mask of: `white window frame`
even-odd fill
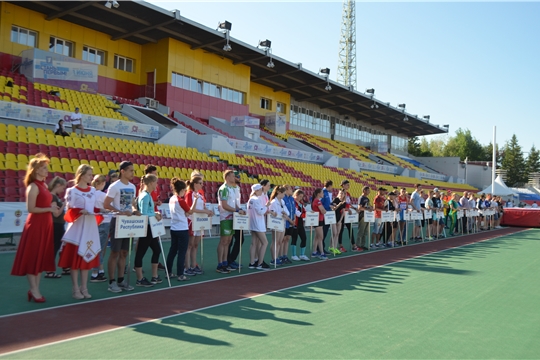
[[[266,99],[268,98],[261,97],[260,100],[260,106],[262,109],[271,110],[271,99]]]
[[[16,43],[32,47],[37,47],[38,41],[38,33],[35,31],[17,26],[16,25],[12,25],[11,29],[10,38],[11,41]],[[21,41],[21,33],[26,33],[26,36],[27,42],[25,43]],[[34,39],[34,44],[29,44],[28,41],[30,39],[30,35],[33,35]],[[18,40],[14,41],[13,36],[13,32],[17,32],[17,39]]]
[[[132,73],[135,73],[135,60],[127,57],[116,54],[114,56],[114,63],[113,67],[116,69]],[[126,65],[130,62],[131,64],[131,70],[128,70],[128,66]],[[121,60],[123,61],[123,66],[120,66]]]
[[[70,57],[73,57],[74,53],[74,43],[54,36],[50,36],[49,47],[49,51],[58,54]],[[59,45],[63,46],[62,47],[62,51],[57,53],[56,48]],[[50,46],[51,42],[54,38],[54,46],[51,48]],[[65,48],[69,49],[67,55],[64,50]],[[70,46],[67,45],[69,44]]]
[[[100,65],[106,65],[106,52],[102,50],[96,49],[85,45],[84,47],[83,45],[82,59],[85,61],[91,62]],[[90,60],[88,54],[89,56],[92,52],[95,58],[95,60],[94,61]],[[100,56],[101,56],[102,61],[101,62],[97,61],[98,54]],[[85,57],[85,53],[87,53],[86,60]]]

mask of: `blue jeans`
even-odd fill
[[[101,250],[99,257],[100,257],[100,265],[102,265],[103,264],[104,256],[107,246],[109,236],[110,226],[110,222],[105,223],[103,221],[98,227],[99,234],[100,238],[100,242]],[[94,268],[93,270],[98,270],[98,268]]]
[[[185,258],[189,242],[189,230],[170,230],[171,236],[171,245],[167,257],[166,264],[169,274],[172,273],[172,267],[176,256],[178,256],[177,265],[177,270],[176,274],[179,276],[184,274]]]

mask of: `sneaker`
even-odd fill
[[[325,250],[323,250],[324,254],[327,255],[331,254],[329,251]]]
[[[280,259],[283,264],[292,264],[292,261],[286,256],[284,256],[284,257]]]
[[[238,270],[240,266],[239,264],[234,261],[230,263],[229,262],[228,267],[232,270]]]
[[[300,258],[297,256],[295,255],[291,257],[291,260],[294,261],[300,261]]]
[[[378,247],[374,244],[370,244],[370,248],[372,249],[376,249]]]
[[[196,265],[194,269],[193,267],[193,272],[197,275],[202,275],[203,273],[202,269],[197,265]]]
[[[339,249],[340,252],[343,253],[347,252],[347,250],[342,246],[340,246]]]
[[[177,280],[180,281],[186,281],[190,279],[184,275],[179,275],[181,276],[178,276]]]
[[[153,284],[145,278],[144,277],[140,280],[137,280],[136,282],[136,286],[147,287],[152,287],[155,285]]]
[[[98,275],[94,277],[94,276],[91,277],[90,282],[94,282],[95,283],[99,282],[103,282],[107,281],[107,277],[105,277],[104,273],[99,273]]]
[[[118,286],[121,290],[128,291],[133,291],[134,289],[134,287],[127,284],[126,280],[125,280],[118,284]]]
[[[272,260],[270,263],[271,266],[280,266],[284,264],[280,261],[282,260],[277,259],[276,260]]]
[[[322,260],[328,260],[328,257],[327,256],[323,254],[324,255],[322,255],[318,257]]]
[[[319,257],[321,254],[317,251],[318,252],[313,252],[312,255],[312,257]]]
[[[158,270],[165,271],[165,266],[159,262],[158,265]]]
[[[310,261],[309,257],[306,256],[306,255],[302,255],[298,258],[302,261]],[[294,258],[293,259],[294,261]]]
[[[163,280],[161,279],[159,275],[156,277],[152,277],[150,281],[153,284],[157,284],[162,283]]]
[[[216,268],[216,272],[223,274],[227,274],[230,273],[230,269],[229,271],[226,266],[221,265]]]
[[[395,247],[393,246],[395,245],[391,243],[387,243],[386,246],[386,247],[391,248]]]
[[[250,268],[248,269],[256,269],[257,267],[257,262],[253,263],[250,263],[248,267]]]
[[[187,276],[195,276],[196,274],[192,268],[189,268],[184,270],[184,275]]]
[[[116,281],[113,281],[108,287],[108,291],[115,293],[119,293],[123,291],[122,290],[118,285]]]
[[[263,261],[262,263],[257,265],[256,269],[259,270],[269,270],[270,268],[270,266],[266,263]]]
[[[171,279],[177,276],[173,273],[169,273],[168,276],[169,279]]]

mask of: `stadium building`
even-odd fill
[[[24,201],[23,177],[29,157],[41,151],[51,158],[50,177],[57,175],[70,179],[80,163],[91,163],[95,173],[106,174],[123,160],[134,161],[137,175],[142,175],[145,164],[158,164],[162,201],[169,198],[168,178],[176,175],[187,179],[193,169],[200,169],[205,176],[207,200],[216,203],[215,193],[222,180],[221,171],[234,166],[241,174],[243,202],[248,198],[250,185],[265,177],[275,184],[289,184],[305,188],[308,196],[328,178],[339,184],[344,177],[350,179],[352,196],[360,196],[362,186],[411,187],[418,181],[428,188],[436,187],[462,191],[474,188],[455,176],[449,176],[408,157],[406,152],[408,137],[445,133],[449,130],[375,98],[373,92],[362,93],[328,79],[328,68],[317,74],[272,53],[270,40],[259,44],[247,44],[233,37],[232,23],[223,22],[216,31],[181,16],[179,11],[168,11],[144,2],[120,1],[1,1],[0,34],[0,184],[0,202]],[[86,137],[54,135],[54,127],[61,118],[70,132],[70,115],[79,107]]]

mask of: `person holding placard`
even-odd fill
[[[268,264],[263,261],[268,243],[266,236],[266,227],[265,216],[269,211],[266,199],[263,195],[263,188],[261,184],[254,184],[251,188],[251,192],[247,207],[250,220],[250,229],[252,237],[252,242],[250,248],[250,260],[249,269],[267,270],[270,268]]]
[[[323,193],[323,197],[321,198],[321,202],[324,207],[326,212],[330,211],[334,211],[336,209],[332,203],[333,197],[332,193],[333,189],[333,183],[330,179],[325,182],[325,187],[322,189]],[[330,229],[331,225],[323,224],[323,241],[322,239],[323,250],[325,247],[325,242],[328,232]],[[332,252],[324,250],[324,254],[328,255]]]
[[[58,216],[60,212],[58,207],[49,191],[45,182],[48,174],[48,165],[50,161],[44,154],[39,153],[29,162],[24,180],[26,188],[26,207],[29,213],[24,226],[10,275],[19,276],[26,276],[30,287],[27,293],[28,301],[32,300],[37,303],[43,303],[47,300],[41,293],[39,288],[42,271],[51,272],[56,271],[54,251],[54,245],[53,222],[51,214]]]
[[[89,270],[99,266],[99,255],[101,251],[101,247],[99,241],[99,233],[98,226],[104,218],[100,215],[98,216],[94,215],[100,210],[95,207],[96,195],[96,189],[88,185],[93,181],[93,170],[91,166],[86,164],[81,164],[78,168],[76,172],[74,181],[76,185],[66,190],[66,210],[65,218],[68,225],[65,233],[62,239],[63,245],[59,262],[59,266],[63,268],[70,268],[72,283],[72,297],[76,299],[87,299],[93,297],[89,294],[87,286]],[[81,281],[80,288],[78,281],[79,271],[81,276]]]
[[[186,259],[185,263],[186,269],[183,273],[187,276],[194,276],[203,274],[202,270],[197,263],[197,254],[199,245],[204,234],[200,231],[192,231],[191,215],[188,219],[189,229],[189,246],[188,244]],[[190,209],[196,201],[196,205],[192,213],[206,214],[210,217],[213,216],[213,212],[205,208],[205,200],[204,193],[201,192],[203,185],[203,181],[202,177],[196,176],[186,182],[188,189],[185,195],[185,200]]]
[[[428,232],[426,238],[428,240],[434,240],[434,233],[436,239],[436,232],[437,234],[436,227],[436,223],[437,219],[436,210],[434,207],[433,197],[434,195],[434,191],[430,190],[428,193],[428,197],[425,203],[425,206],[426,210],[431,211],[431,217],[428,219],[426,218]]]
[[[341,191],[340,191],[337,197],[332,200],[333,210],[336,216],[336,223],[330,225],[332,237],[331,238],[330,246],[328,249],[332,254],[337,255],[341,254],[341,252],[338,248],[339,236],[343,222],[344,216],[343,212],[346,206],[346,193]]]
[[[310,259],[305,254],[306,246],[307,242],[307,238],[304,225],[304,220],[306,216],[306,212],[304,200],[304,193],[301,189],[296,189],[293,195],[296,205],[296,210],[295,225],[291,241],[292,255],[291,259],[294,261],[309,261]],[[301,240],[300,245],[300,256],[297,256],[297,245],[296,247],[298,236]]]
[[[397,199],[398,200],[399,216],[400,216],[399,221],[399,226],[400,230],[399,234],[399,238],[397,239],[398,243],[406,243],[406,227],[405,212],[408,208],[408,200],[407,191],[405,187],[400,188],[400,193]]]
[[[443,204],[441,199],[441,195],[438,188],[434,188],[433,193],[432,201],[433,201],[433,217],[435,221],[434,226],[435,230],[434,233],[436,238],[441,238],[444,230],[445,225],[443,217],[439,217],[438,213],[442,211],[443,207]]]
[[[324,229],[323,231],[324,223],[324,214],[327,212],[321,201],[323,197],[323,189],[317,188],[313,194],[312,211],[319,213],[319,223],[315,230],[315,239],[313,245],[313,249],[312,257],[318,257],[322,260],[328,260],[328,259],[324,251],[323,241],[324,235]]]
[[[174,194],[169,201],[169,208],[171,215],[170,234],[171,232],[171,245],[167,256],[166,263],[167,268],[170,278],[175,276],[172,271],[173,263],[177,256],[177,281],[185,281],[190,279],[184,274],[186,253],[188,248],[189,240],[189,228],[187,216],[192,214],[200,198],[200,193],[194,193],[191,207],[186,204],[185,197],[187,186],[185,182],[175,177],[170,182],[171,188]]]
[[[381,245],[384,247],[386,241],[386,246],[391,248],[395,246],[394,242],[396,233],[397,232],[398,224],[396,221],[392,221],[388,222],[384,222],[384,231],[382,234],[385,238]],[[388,193],[388,194],[384,204],[385,211],[390,212],[396,212],[396,194],[393,192]]]
[[[139,238],[135,258],[135,268],[137,276],[136,286],[151,287],[162,282],[162,280],[158,274],[158,269],[159,257],[161,254],[161,249],[158,236],[153,238],[151,228],[149,225],[147,228],[147,236]],[[141,179],[141,191],[137,199],[137,205],[142,216],[155,217],[157,221],[161,221],[161,214],[155,212],[155,205],[151,195],[157,186],[157,176],[150,174],[146,174]],[[152,277],[150,281],[143,276],[142,267],[142,260],[149,247],[152,249],[151,267],[152,273]]]
[[[384,228],[382,220],[382,213],[385,209],[384,204],[386,200],[384,195],[387,190],[381,187],[377,190],[377,195],[374,199],[373,203],[373,207],[375,211],[375,219],[370,248],[377,248],[381,245],[380,240],[383,229]]]
[[[228,249],[234,233],[233,226],[233,213],[238,212],[245,216],[245,212],[240,207],[240,203],[238,193],[240,190],[236,184],[234,170],[227,170],[223,173],[224,183],[218,190],[220,219],[220,241],[217,248],[218,262],[216,272],[225,274],[230,273],[231,269],[228,266]]]
[[[368,249],[369,244],[368,241],[369,227],[370,223],[364,221],[364,211],[372,211],[372,207],[368,205],[370,201],[369,198],[370,190],[369,186],[364,186],[362,192],[362,196],[359,198],[358,203],[357,210],[359,214],[359,218],[358,231],[357,235],[356,242],[352,249],[354,251],[360,252]]]
[[[454,192],[452,195],[452,199],[448,202],[449,208],[449,216],[451,220],[450,233],[451,236],[454,236],[457,231],[457,213],[459,206],[458,200],[459,198],[459,194]]]
[[[228,263],[228,267],[234,270],[241,268],[241,264],[237,263],[236,261],[239,255],[241,246],[243,245],[245,238],[243,231],[239,230],[234,230],[233,238],[229,246],[228,251],[227,259]],[[239,173],[235,170],[235,181],[237,186],[240,187],[241,185],[241,178]],[[237,194],[238,198],[238,202],[241,203],[241,194],[239,191]]]
[[[342,180],[341,185],[342,189],[341,190],[337,197],[343,198],[340,196],[343,192],[345,195],[345,207],[342,211],[342,216],[346,213],[352,214],[351,209],[352,205],[351,204],[351,196],[349,192],[350,184],[349,180],[345,179],[346,180]],[[355,245],[354,238],[352,235],[352,223],[343,223],[340,229],[339,234],[338,240],[339,246],[338,250],[343,253],[347,251],[342,244],[343,234],[346,227],[348,236],[349,234],[350,240],[349,238],[352,248]]]
[[[134,171],[133,164],[128,161],[122,161],[119,166],[119,180],[110,185],[107,192],[107,196],[104,202],[104,208],[115,213],[111,219],[110,232],[110,253],[108,262],[109,284],[108,291],[118,293],[123,290],[130,291],[135,289],[125,281],[123,276],[130,244],[130,238],[116,238],[116,215],[123,215],[128,216],[141,214],[137,211],[133,211],[133,201],[135,197],[136,189],[135,185],[130,182],[134,176]],[[114,277],[117,273],[118,278]]]
[[[274,217],[282,217],[286,221],[291,221],[287,207],[285,205],[283,198],[284,198],[286,189],[281,186],[276,186],[273,191],[270,197],[270,205],[269,210],[275,214]],[[272,258],[270,265],[279,266],[283,264],[281,260],[278,258],[279,252],[278,245],[282,243],[285,233],[284,231],[278,231],[276,230],[272,232],[272,243],[270,247]]]
[[[421,201],[421,193],[420,195],[421,188],[421,184],[415,184],[415,191],[411,195],[410,205],[412,206],[412,210],[422,214]],[[411,240],[419,241],[422,240],[421,233],[421,220],[414,220],[413,234]]]
[[[98,208],[103,215],[103,221],[99,224],[98,229],[99,233],[101,250],[99,258],[100,262],[99,267],[94,268],[91,275],[90,282],[103,282],[107,281],[104,270],[103,262],[106,252],[110,229],[110,222],[112,217],[108,210],[105,210],[103,205],[106,197],[106,193],[103,190],[106,184],[106,177],[103,175],[95,175],[91,185],[96,189],[95,198],[96,196],[95,207]]]
[[[296,210],[296,205],[295,200],[293,197],[293,190],[292,186],[288,185],[282,185],[285,189],[285,195],[283,199],[283,202],[289,214],[289,220],[286,220],[285,225],[285,235],[281,243],[281,250],[278,245],[279,260],[284,264],[288,264],[292,263],[288,257],[288,253],[289,241],[295,230]]]

